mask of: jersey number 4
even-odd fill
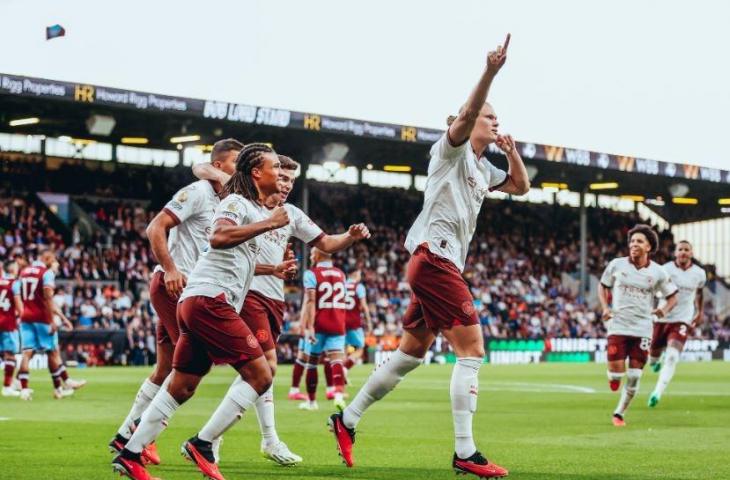
[[[37,278],[31,277],[25,277],[21,279],[21,296],[24,301],[30,301],[34,300],[36,291],[39,281]]]
[[[3,290],[1,291],[0,292],[0,310],[4,311],[5,312],[9,311],[11,307],[11,303],[9,298],[7,296],[7,290]]]
[[[346,300],[346,288],[343,282],[332,283],[328,282],[323,282],[318,285],[319,300],[318,301],[318,309],[347,309],[347,303],[343,300]]]

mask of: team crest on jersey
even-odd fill
[[[462,303],[461,308],[464,314],[468,316],[474,315],[476,312],[476,310],[472,301],[466,301]]]
[[[255,348],[258,346],[258,342],[256,338],[253,334],[249,334],[246,339],[247,343],[250,348]]]
[[[269,336],[268,331],[264,329],[258,329],[256,332],[256,337],[260,343],[262,343],[268,340]]]
[[[228,204],[225,209],[226,212],[237,213],[238,211],[238,207],[236,203],[235,203],[232,202]]]
[[[184,190],[176,197],[176,201],[180,203],[185,203],[188,199],[188,192],[185,190]]]

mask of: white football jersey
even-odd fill
[[[168,240],[168,248],[170,255],[179,271],[187,277],[193,269],[200,254],[208,243],[208,236],[211,230],[211,222],[214,213],[221,201],[209,181],[205,180],[200,180],[180,189],[165,206],[163,210],[178,221],[178,225],[169,231]],[[161,266],[157,265],[154,272],[163,271]]]
[[[656,318],[655,321],[663,323],[675,323],[680,322],[690,325],[696,313],[695,308],[695,300],[697,291],[703,288],[706,282],[706,274],[704,270],[697,265],[693,264],[685,270],[680,267],[674,262],[668,262],[662,266],[678,288],[677,303],[673,309],[663,318]]]
[[[282,263],[289,238],[293,236],[308,244],[316,240],[325,233],[301,210],[292,204],[284,204],[291,223],[277,230],[272,230],[262,235],[260,243],[261,250],[256,263],[275,265]],[[256,291],[269,298],[280,301],[284,301],[284,281],[272,275],[256,275],[252,281],[250,289]],[[262,211],[267,217],[271,215],[272,210],[266,208]]]
[[[205,296],[213,298],[223,293],[227,301],[238,312],[241,308],[253,278],[261,241],[262,234],[232,248],[218,249],[213,248],[208,245],[200,257],[188,279],[187,284],[180,297],[181,302],[184,298],[194,296]],[[213,217],[213,224],[220,219],[238,226],[258,222],[266,219],[267,215],[263,212],[264,208],[236,194],[231,194],[222,200]]]
[[[600,280],[603,285],[612,290],[612,306],[613,318],[607,322],[608,335],[621,335],[650,338],[652,335],[654,302],[656,293],[661,293],[665,298],[676,293],[677,289],[670,277],[662,267],[650,260],[648,265],[640,268],[635,266],[628,257],[621,257],[613,260],[609,263]]]
[[[412,254],[420,244],[426,242],[431,252],[449,260],[463,272],[470,242],[476,227],[477,219],[482,203],[488,192],[497,188],[507,181],[507,173],[491,164],[484,156],[480,158],[474,153],[468,140],[459,146],[452,147],[446,133],[431,147],[427,181],[425,188],[423,209],[412,226],[405,241],[405,247]]]

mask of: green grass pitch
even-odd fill
[[[727,450],[730,440],[730,363],[680,364],[673,382],[656,410],[645,405],[657,377],[646,368],[640,392],[626,416],[628,426],[620,430],[611,425],[611,413],[619,397],[608,390],[603,364],[546,364],[519,366],[485,366],[481,371],[479,405],[474,422],[477,445],[490,459],[510,469],[510,479],[711,479],[730,478]],[[224,436],[221,469],[227,479],[454,479],[450,464],[453,446],[448,390],[451,366],[424,366],[409,375],[394,392],[370,409],[360,424],[355,451],[356,468],[346,469],[339,461],[332,438],[325,425],[332,406],[321,397],[319,412],[304,412],[286,398],[291,369],[287,365],[280,368],[275,391],[278,431],[293,451],[304,457],[304,464],[291,468],[280,467],[260,457],[258,425],[253,411]],[[103,368],[70,372],[90,381],[74,398],[53,401],[47,372],[32,372],[33,402],[27,402],[0,397],[0,479],[113,479],[107,444],[129,407],[138,386],[150,369],[141,368]],[[221,399],[233,377],[233,370],[221,366],[205,379],[194,398],[179,410],[157,443],[164,465],[149,468],[153,475],[169,480],[201,477],[178,453],[181,442],[198,431]],[[350,391],[353,395],[369,373],[370,365],[352,370]]]

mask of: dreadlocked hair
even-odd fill
[[[236,171],[230,179],[224,186],[222,192],[222,196],[230,194],[238,194],[249,200],[258,202],[258,190],[252,178],[251,173],[253,169],[261,166],[264,160],[263,155],[269,153],[277,154],[271,147],[266,144],[260,143],[252,143],[244,146],[238,155],[236,162]]]

